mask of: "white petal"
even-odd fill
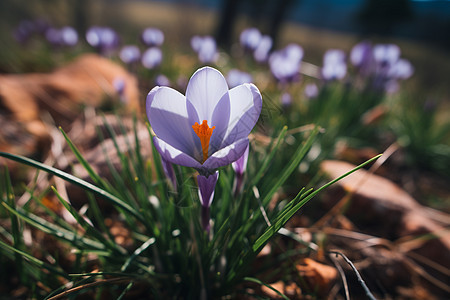
[[[244,153],[249,142],[247,137],[231,144],[226,147],[219,150],[209,157],[203,164],[202,168],[208,170],[213,170],[226,165],[230,164],[235,161],[239,159]]]
[[[180,93],[175,90],[168,87],[154,87],[149,93],[147,97],[146,108],[148,117],[153,130],[158,137],[175,148],[185,153],[190,156],[201,158],[201,147],[200,142],[194,139],[194,132],[192,129],[192,125],[188,115],[188,111],[185,97]]]
[[[206,120],[210,121],[214,110],[217,104],[223,96],[228,90],[228,86],[226,81],[222,74],[216,69],[209,67],[203,67],[195,72],[189,81],[186,92],[186,97],[188,101],[190,101],[197,110],[200,121]]]
[[[262,98],[260,93],[256,86],[252,84],[244,84],[234,88],[229,91],[231,108],[230,106],[230,116],[227,131],[222,146],[223,147],[233,143],[233,142],[247,137],[255,125],[260,115],[262,107]]]
[[[176,164],[184,166],[196,168],[198,169],[202,167],[202,166],[196,159],[177,149],[172,146],[159,138],[156,135],[153,139],[156,148],[160,154],[166,161]]]

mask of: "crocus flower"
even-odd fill
[[[158,86],[170,86],[170,81],[165,75],[161,74],[159,74],[155,79],[155,84]]]
[[[244,153],[239,159],[232,163],[232,167],[235,172],[236,175],[234,183],[234,188],[233,188],[235,197],[242,190],[244,174],[247,164],[249,152],[249,146],[248,144],[246,149]]]
[[[317,97],[319,93],[319,90],[316,84],[312,83],[305,85],[304,93],[307,99],[313,99]]]
[[[139,48],[135,45],[126,45],[121,48],[121,50],[119,54],[120,59],[126,64],[130,64],[135,63],[140,59],[141,54]]]
[[[262,36],[260,41],[258,45],[254,51],[253,54],[254,59],[259,63],[266,62],[269,56],[269,53],[272,47],[273,43],[272,39],[269,35],[265,35],[263,36]]]
[[[203,36],[205,37],[198,36],[194,36],[191,40],[191,46],[192,48],[198,55],[199,60],[203,63],[209,63],[214,62],[217,60],[218,56],[216,42],[213,37],[209,36]]]
[[[370,72],[373,65],[373,58],[372,47],[371,43],[367,41],[363,41],[355,45],[352,49],[350,53],[350,62],[359,70],[360,74],[365,75],[369,75]]]
[[[127,102],[126,93],[125,95],[126,86],[126,82],[124,78],[120,76],[119,77],[115,77],[112,83],[113,87],[115,91],[118,95],[121,101],[121,102],[125,103]]]
[[[375,89],[382,90],[389,93],[395,92],[399,89],[398,79],[405,79],[412,75],[412,67],[408,61],[400,59],[400,48],[394,44],[376,44],[373,49],[373,55],[375,64],[374,69],[374,77],[372,85]]]
[[[141,40],[144,44],[145,45],[149,47],[156,46],[160,46],[163,44],[164,40],[164,35],[163,33],[160,29],[149,27],[145,29],[144,29],[141,35]]]
[[[414,69],[411,63],[407,60],[402,58],[403,59],[400,59],[390,66],[387,75],[392,78],[399,79],[407,79],[413,75],[414,71]]]
[[[75,46],[78,42],[78,34],[75,29],[69,26],[65,26],[65,27],[59,29],[57,28],[48,28],[45,33],[45,36],[48,42],[49,42],[54,46],[60,47],[61,46]]]
[[[291,106],[292,102],[292,97],[290,93],[286,92],[284,92],[281,96],[281,105],[285,108],[287,108]]]
[[[213,174],[207,177],[202,175],[197,175],[197,181],[199,189],[198,190],[199,198],[201,202],[201,219],[203,228],[208,232],[210,231],[210,206],[212,202],[214,195],[215,187],[220,173],[216,170]]]
[[[269,64],[271,71],[275,78],[281,82],[287,82],[296,80],[298,78],[299,74],[300,65],[303,57],[303,48],[296,44],[290,44],[283,49],[272,53],[269,58]]]
[[[75,46],[78,42],[78,35],[77,31],[73,28],[69,26],[64,26],[66,27],[61,28],[60,33],[61,31],[61,42],[63,46]]]
[[[162,52],[159,48],[155,47],[150,47],[152,48],[147,49],[142,55],[141,61],[143,66],[148,69],[152,69],[160,65],[162,61]]]
[[[102,27],[94,26],[89,28],[86,34],[86,39],[89,44],[96,49],[99,53],[104,54],[108,52],[117,48],[119,44],[119,37],[117,33],[112,28],[106,27]]]
[[[397,61],[400,57],[400,49],[397,45],[393,44],[378,44],[373,47],[373,56],[375,61],[382,66],[382,67],[391,65]]]
[[[35,31],[34,23],[32,21],[28,20],[24,20],[19,23],[19,24],[14,31],[13,35],[16,40],[20,43],[25,43],[28,41]]]
[[[329,49],[324,55],[323,62],[323,66],[321,71],[323,79],[327,81],[344,78],[346,74],[347,70],[347,66],[345,60],[345,54],[342,50],[336,49]]]
[[[258,120],[262,106],[262,98],[258,89],[252,84],[243,84],[229,90],[226,80],[218,70],[210,67],[205,67],[196,71],[188,82],[185,96],[171,88],[158,86],[152,89],[147,96],[146,109],[149,121],[155,134],[153,138],[156,149],[165,160],[171,163],[194,168],[199,172],[198,181],[202,204],[207,209],[211,203],[213,192],[218,176],[217,169],[238,160],[244,153],[249,142],[248,135]]]
[[[248,28],[244,30],[243,30],[240,35],[240,43],[243,48],[247,50],[254,51],[260,43],[261,41],[262,35],[260,31],[256,28]]]
[[[241,71],[237,69],[231,69],[228,73],[226,78],[227,80],[228,85],[232,88],[245,83],[251,83],[252,81],[252,76],[248,73]]]
[[[170,181],[172,185],[175,190],[177,189],[177,183],[174,169],[172,164],[166,160],[161,156],[161,161],[163,168],[163,170],[166,176]]]
[[[219,71],[210,67],[205,67],[196,71],[189,81],[185,96],[171,88],[158,86],[152,89],[147,96],[146,109],[149,120],[156,135],[154,139],[157,149],[166,160],[173,163],[195,168],[203,175],[207,176],[213,174],[215,169],[229,164],[236,160],[243,154],[248,143],[248,135],[256,123],[262,107],[262,99],[258,89],[252,84],[243,84],[229,90],[225,79]]]
[[[14,31],[13,34],[14,38],[21,44],[25,43],[35,34],[45,35],[46,32],[50,27],[49,23],[46,20],[42,19],[38,19],[36,20],[25,20],[21,21]]]

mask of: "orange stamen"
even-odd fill
[[[208,157],[208,153],[210,140],[212,133],[215,128],[215,126],[214,125],[211,129],[207,124],[207,120],[203,120],[202,124],[200,126],[197,121],[192,127],[194,131],[200,139],[201,144],[202,148],[203,157],[202,164]]]

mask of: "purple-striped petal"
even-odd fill
[[[229,121],[223,142],[221,147],[224,147],[233,143],[236,141],[247,137],[255,125],[259,117],[262,107],[262,97],[257,88],[252,84],[244,84],[229,90],[230,100],[230,105],[231,103]]]
[[[226,81],[222,74],[216,69],[209,67],[203,67],[195,72],[189,81],[186,92],[186,99],[191,102],[196,109],[199,117],[201,121],[206,120],[211,121],[214,110],[218,103],[228,91],[228,86]]]
[[[219,172],[215,170],[215,173],[208,176],[198,175],[197,177],[197,181],[199,189],[198,191],[202,206],[206,207],[210,206],[213,200],[214,192],[217,181],[219,176]]]
[[[161,161],[163,169],[164,172],[166,176],[170,181],[174,189],[177,189],[177,183],[174,169],[172,163],[168,162],[162,155],[161,157]]]
[[[247,164],[249,152],[249,144],[247,144],[247,146],[244,152],[244,153],[239,159],[232,163],[232,166],[234,170],[238,175],[242,175],[245,171]]]
[[[188,115],[188,108],[185,97],[180,93],[173,89],[168,87],[154,87],[149,93],[147,97],[146,108],[150,123],[155,134],[162,140],[169,144],[173,147],[200,161],[202,157],[201,146],[200,141],[196,141],[198,138],[192,129],[192,125]]]
[[[190,167],[198,169],[202,169],[202,166],[197,160],[183,152],[175,148],[156,136],[154,136],[153,139],[155,147],[160,154],[166,161],[183,166]]]
[[[220,167],[228,165],[237,160],[242,156],[249,142],[248,138],[244,138],[235,142],[232,144],[217,151],[208,158],[204,163],[200,171],[206,173],[210,170],[216,169]]]

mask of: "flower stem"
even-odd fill
[[[205,231],[209,234],[210,230],[210,208],[211,207],[202,205],[201,213],[201,217],[202,225]]]

